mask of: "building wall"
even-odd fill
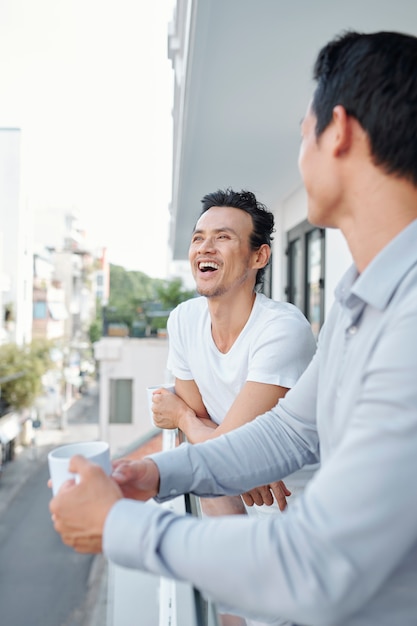
[[[300,187],[286,198],[276,219],[281,223],[281,234],[284,241],[279,248],[275,241],[273,249],[276,260],[276,264],[274,268],[274,297],[277,299],[285,297],[283,287],[286,283],[285,239],[288,231],[307,219],[307,197],[304,187]],[[336,229],[326,229],[325,240],[325,314],[326,316],[334,300],[334,291],[337,284],[343,274],[352,263],[352,259],[345,240],[340,231]]]
[[[325,310],[326,316],[334,300],[334,290],[341,277],[346,270],[352,263],[352,258],[349,250],[347,246],[346,241],[339,230],[326,229],[326,273],[325,278],[326,282],[325,297]]]
[[[19,129],[11,128],[0,129],[0,230],[2,234],[1,257],[0,267],[2,271],[1,284],[3,306],[1,312],[2,325],[4,321],[4,306],[10,303],[14,311],[14,321],[8,325],[8,339],[15,341],[20,344],[31,342],[32,300],[32,221],[29,206],[23,201],[21,167],[21,152],[20,148],[21,134]]]
[[[150,431],[153,427],[148,407],[146,387],[167,383],[170,379],[166,367],[168,352],[168,340],[164,338],[157,338],[153,339],[143,338],[138,339],[130,338],[104,337],[94,345],[95,358],[99,361],[100,381],[100,437],[110,443],[112,455],[117,454],[124,450],[135,441]],[[132,422],[128,424],[109,424],[110,392],[110,379],[132,379],[133,383],[132,396]]]
[[[332,11],[326,11],[325,3],[304,3],[302,21],[297,3],[241,0],[206,2],[198,0],[177,0],[173,20],[169,28],[168,51],[175,77],[173,112],[174,132],[171,239],[173,270],[187,276],[186,254],[188,240],[203,194],[218,187],[249,188],[274,211],[277,226],[273,247],[273,299],[286,299],[286,233],[307,219],[306,199],[297,165],[300,138],[299,125],[315,86],[312,78],[312,65],[319,50],[330,38],[350,28],[363,32],[381,30],[415,31],[417,4],[401,0],[395,5],[388,0],[380,0],[377,13],[374,0],[354,0],[348,3],[334,3]],[[334,287],[351,261],[351,256],[339,232],[327,228],[325,236],[324,308],[326,315],[334,298]],[[214,46],[212,33],[217,33]]]
[[[65,325],[65,321],[68,317],[65,305],[65,295],[63,289],[52,285],[42,287],[34,287],[33,294],[34,310],[37,302],[44,306],[45,312],[45,316],[41,317],[34,314],[32,332],[34,338],[41,338],[50,340],[64,337]]]

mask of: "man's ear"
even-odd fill
[[[266,266],[270,258],[271,254],[271,247],[267,244],[262,244],[254,253],[254,268],[260,269]]]
[[[332,115],[332,122],[333,152],[334,156],[342,156],[350,149],[352,140],[352,118],[347,113],[345,109],[341,104],[334,107]]]

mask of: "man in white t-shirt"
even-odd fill
[[[193,232],[189,252],[189,258],[199,297],[180,304],[171,314],[168,322],[169,344],[168,368],[175,378],[176,395],[160,388],[154,395],[153,409],[155,424],[163,428],[179,428],[191,443],[201,442],[236,428],[271,409],[296,382],[309,363],[316,349],[316,343],[310,325],[302,313],[291,303],[273,301],[255,290],[262,280],[271,255],[271,240],[274,229],[274,215],[250,192],[227,189],[208,194],[202,200],[202,211]],[[246,504],[272,504],[274,495],[281,510],[286,506],[287,487],[294,495],[301,490],[315,468],[309,467],[280,482],[244,495]],[[203,512],[210,515],[246,513],[241,497],[205,499],[202,504]]]
[[[168,321],[169,347],[168,368],[175,378],[175,395],[162,388],[153,393],[154,424],[162,428],[179,428],[191,443],[202,442],[237,428],[274,407],[277,403],[296,382],[309,363],[316,349],[316,343],[309,323],[299,309],[289,303],[273,301],[255,289],[261,285],[266,267],[270,261],[274,216],[251,192],[227,189],[208,194],[202,200],[202,211],[193,232],[189,252],[189,258],[199,297],[182,303],[173,310]],[[270,484],[242,496],[200,499],[203,513],[210,516],[251,513],[278,512],[300,493],[317,466],[307,466],[282,481]],[[221,626],[243,626],[247,622],[238,616],[221,615]],[[276,624],[288,623],[277,620]]]

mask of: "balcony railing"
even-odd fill
[[[186,583],[181,583],[168,579],[161,579],[160,594],[160,617],[159,626],[219,626],[217,611],[214,604],[206,601],[199,590]],[[198,498],[191,494],[187,494],[170,502],[165,503],[161,506],[167,506],[178,513],[190,514],[200,518],[201,514]],[[163,430],[163,450],[175,448],[177,440],[177,430]],[[180,431],[178,439],[180,443],[186,439]]]
[[[110,563],[108,581],[108,605],[106,626],[132,626],[136,624],[146,624],[150,626],[219,626],[218,614],[215,605],[205,600],[200,592],[190,584],[165,578],[159,579],[152,575],[116,566]],[[191,514],[200,517],[199,499],[189,493],[159,505],[168,508],[178,514]],[[177,430],[162,430],[162,446],[164,450],[172,449],[177,444]]]

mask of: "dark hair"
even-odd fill
[[[253,225],[253,229],[250,238],[250,246],[252,250],[258,250],[264,243],[271,247],[272,235],[274,231],[274,214],[268,210],[266,206],[258,201],[252,192],[245,190],[237,192],[229,188],[223,190],[219,190],[205,195],[202,199],[202,209],[200,216],[209,209],[213,207],[230,207],[243,210],[251,216]],[[256,285],[262,285],[267,264],[264,268],[259,269],[256,276]]]
[[[333,107],[342,104],[348,115],[355,117],[368,135],[372,158],[375,165],[383,167],[386,172],[405,178],[417,186],[417,37],[395,32],[379,32],[368,34],[346,31],[327,44],[319,53],[314,68],[313,76],[317,83],[312,102],[312,110],[317,119],[316,136],[320,136],[332,119]]]

